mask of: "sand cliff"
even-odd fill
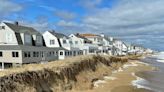
[[[0,92],[63,92],[63,91],[75,89],[80,90],[92,89],[94,81],[100,79],[104,76],[108,75],[114,70],[116,70],[121,66],[129,60],[126,58],[117,57],[97,56],[80,56],[78,57],[68,58],[68,59],[61,61],[51,62],[47,64],[36,64],[23,66],[22,68],[18,68],[6,70],[2,72],[0,72]]]

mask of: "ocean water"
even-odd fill
[[[140,76],[145,80],[143,81],[141,80],[136,82],[136,86],[137,84],[138,86],[146,89],[150,89],[154,91],[155,92],[164,92],[164,52],[160,52],[160,53],[154,55],[146,58],[142,60],[142,61],[158,68],[158,70],[149,72],[143,72],[139,74],[143,76]]]

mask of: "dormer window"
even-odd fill
[[[66,40],[63,40],[63,44],[66,44]]]
[[[5,29],[5,26],[0,26],[0,29]]]
[[[50,40],[50,45],[54,45],[55,44],[55,40]]]
[[[37,36],[37,43],[41,43],[42,41],[42,37],[41,36]]]

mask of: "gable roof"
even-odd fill
[[[58,38],[64,38],[64,37],[68,39],[69,39],[69,37],[61,33],[58,33],[54,31],[47,31],[49,32],[53,35]]]
[[[78,34],[75,34],[76,37],[83,39],[88,42],[92,42],[91,41],[84,37]]]
[[[41,34],[41,33],[37,31],[33,28],[32,27],[28,27],[20,25],[18,25],[10,23],[4,22],[5,24],[15,32],[18,33],[26,33],[26,32],[32,35],[33,34]]]

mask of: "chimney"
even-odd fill
[[[79,33],[76,33],[77,36],[79,36]]]
[[[18,20],[17,22],[16,20],[15,25],[17,25],[18,27],[19,24]]]

